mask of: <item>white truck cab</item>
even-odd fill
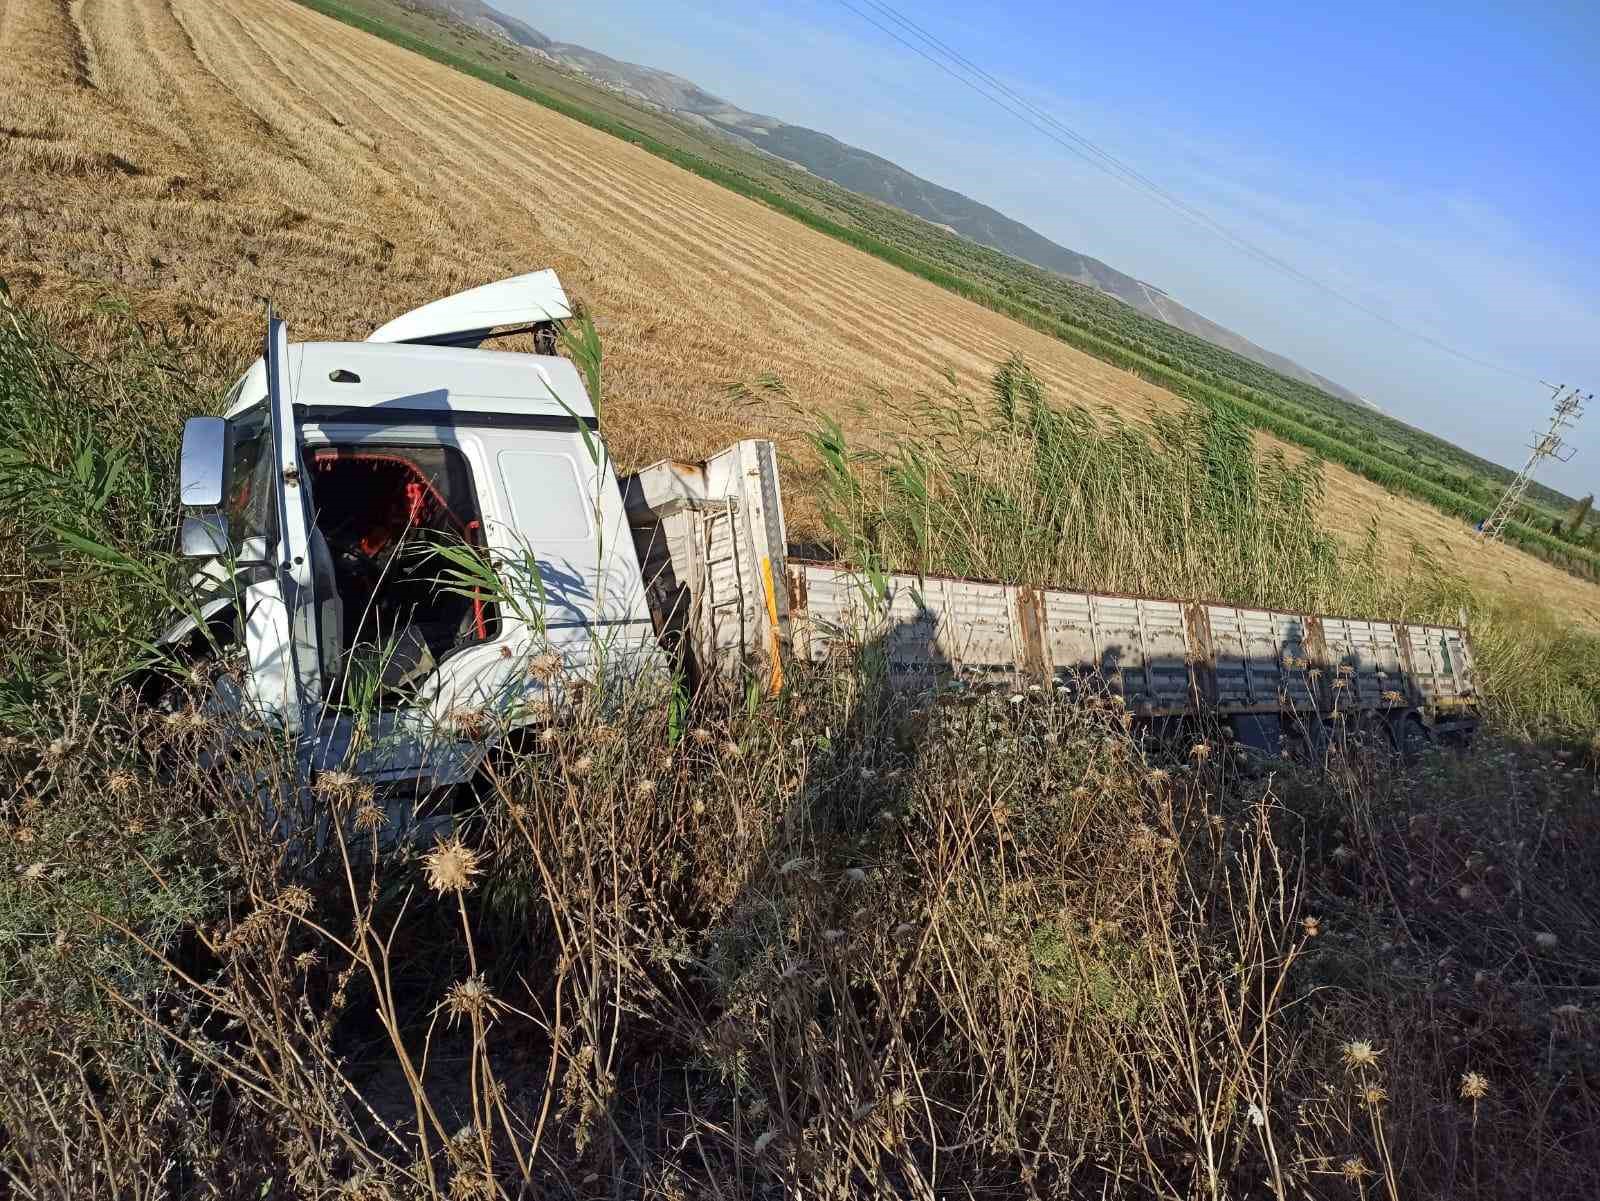
[[[231,390],[225,418],[193,418],[185,430],[182,490],[185,553],[207,559],[196,579],[214,582],[201,619],[228,608],[248,662],[235,703],[302,741],[315,767],[341,766],[374,778],[454,782],[473,766],[468,729],[541,720],[575,683],[607,688],[666,670],[617,476],[597,435],[595,409],[574,363],[553,354],[500,352],[476,346],[495,328],[530,329],[538,346],[571,310],[553,271],[501,281],[422,307],[383,326],[364,343],[289,343],[283,321],[270,317],[265,351]]]

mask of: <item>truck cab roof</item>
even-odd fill
[[[510,332],[552,326],[571,316],[573,309],[554,271],[545,269],[489,283],[431,302],[392,319],[360,343],[309,342],[288,345],[284,366],[290,401],[316,418],[338,413],[346,420],[371,414],[372,422],[447,423],[470,415],[498,423],[520,419],[594,423],[595,415],[589,395],[573,364],[559,356],[483,350],[476,345],[498,328]],[[231,417],[261,402],[268,395],[265,361],[259,358],[236,386],[227,415]]]
[[[293,402],[317,412],[369,410],[375,424],[398,420],[447,423],[477,414],[492,418],[540,418],[591,423],[595,418],[593,405],[578,371],[568,359],[557,356],[403,343],[367,342],[308,342],[289,345],[285,367]],[[227,414],[230,418],[262,401],[267,395],[265,364],[259,358],[243,376]]]

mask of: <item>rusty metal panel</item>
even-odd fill
[[[1381,708],[1385,693],[1403,691],[1404,672],[1401,664],[1395,627],[1392,623],[1343,618],[1325,618],[1323,622],[1330,660],[1331,676],[1329,685],[1335,694],[1335,704],[1341,708]]]
[[[875,595],[867,578],[840,568],[806,565],[803,586],[805,605],[793,609],[796,651],[815,661],[825,658],[831,648],[847,641],[871,653],[881,650],[890,679],[898,687],[925,687],[953,675],[974,683],[1007,683],[1018,679],[1019,661],[1013,589],[997,584],[899,575],[888,576],[886,594]]]
[[[972,683],[1010,683],[1018,678],[1021,659],[1018,628],[1014,619],[1016,589],[1004,585],[964,580],[927,580],[927,587],[938,596],[940,629],[939,648],[963,679]]]
[[[1239,609],[1239,621],[1244,634],[1245,668],[1249,676],[1249,690],[1255,706],[1281,706],[1285,699],[1286,673],[1282,656],[1282,624],[1273,612],[1255,609]]]
[[[1355,627],[1361,624],[1344,618],[1328,617],[1323,622],[1327,654],[1327,675],[1323,681],[1325,689],[1329,690],[1330,702],[1335,705],[1348,705],[1349,682],[1360,660],[1359,643],[1359,631]]]
[[[1215,706],[1217,697],[1217,685],[1214,652],[1210,625],[1205,605],[1191,603],[1184,606],[1184,616],[1187,632],[1192,700],[1195,705]]]
[[[698,661],[703,665],[715,663],[724,672],[737,670],[760,646],[759,632],[765,626],[762,610],[764,599],[747,554],[743,554],[745,534],[743,512],[732,504],[720,509],[696,510],[687,514],[693,521],[701,572],[702,593],[695,608],[692,624]]]
[[[805,594],[805,604],[793,612],[794,629],[793,640],[796,655],[813,662],[824,662],[834,653],[855,643],[864,635],[869,617],[867,599],[863,594],[861,582],[852,574],[837,568],[805,563],[797,573],[800,583],[796,591]]]
[[[881,647],[889,676],[894,686],[920,689],[934,686],[954,674],[955,666],[943,644],[948,635],[944,615],[945,605],[941,588],[921,588],[914,577],[890,576],[885,597],[871,597],[873,612],[869,626],[869,651],[875,643]]]
[[[1476,695],[1470,647],[1462,630],[1448,627],[1406,626],[1403,647],[1411,665],[1411,674],[1420,703],[1430,707],[1447,708],[1474,703]]]
[[[843,642],[884,649],[895,683],[911,687],[954,675],[973,683],[1017,683],[1094,674],[1138,711],[1168,713],[1190,711],[1196,699],[1229,713],[1388,707],[1396,694],[1431,706],[1470,705],[1474,698],[1470,645],[1461,630],[1243,608],[1013,587],[980,581],[890,576],[887,595],[874,598],[864,578],[841,568],[805,564],[789,574],[797,654],[817,661]]]
[[[1280,697],[1285,706],[1297,712],[1317,710],[1320,706],[1319,685],[1324,677],[1310,675],[1325,658],[1325,644],[1320,620],[1312,616],[1293,613],[1273,613],[1277,631]]]
[[[1044,632],[1045,622],[1045,601],[1039,589],[1024,586],[1016,591],[1016,616],[1019,642],[1022,653],[1020,665],[1021,672],[1029,681],[1043,685],[1049,683],[1053,674],[1051,663],[1047,656]]]
[[[1476,697],[1475,665],[1469,640],[1463,630],[1446,627],[1441,633],[1445,651],[1448,657],[1454,690],[1454,698],[1461,704],[1475,704]]]
[[[1375,688],[1370,700],[1364,694],[1362,702],[1379,707],[1390,703],[1397,692],[1403,699],[1409,684],[1400,653],[1400,646],[1407,628],[1393,623],[1374,623],[1373,656]]]

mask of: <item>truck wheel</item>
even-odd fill
[[[1414,763],[1434,741],[1433,733],[1415,712],[1390,722],[1390,732],[1394,751],[1403,763]]]

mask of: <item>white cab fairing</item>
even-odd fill
[[[554,270],[545,269],[474,288],[430,303],[399,316],[375,330],[366,341],[380,343],[415,342],[485,331],[498,327],[563,320],[572,316],[568,300]]]

